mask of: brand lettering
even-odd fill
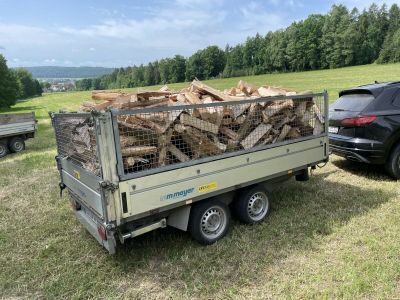
[[[179,191],[175,192],[166,194],[167,195],[163,195],[159,198],[163,201],[164,200],[172,200],[180,198],[183,198],[192,193],[193,193],[194,189],[195,188],[188,188],[190,189],[186,189]]]

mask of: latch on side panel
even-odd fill
[[[101,188],[108,190],[112,192],[113,192],[118,189],[118,185],[115,184],[109,181],[101,181],[100,184]]]

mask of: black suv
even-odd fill
[[[329,132],[330,148],[333,153],[351,160],[360,162],[385,165],[387,172],[396,179],[400,179],[400,82],[388,82],[365,85],[339,92],[339,98],[334,104],[330,106],[329,115]]]

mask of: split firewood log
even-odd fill
[[[184,133],[182,133],[183,140],[189,145],[193,153],[197,154],[199,157],[203,157],[213,155],[221,154],[222,150],[212,141],[206,135],[196,128],[188,127]]]
[[[184,95],[187,100],[192,104],[201,104],[203,103],[199,97],[199,94],[192,92],[186,92]]]
[[[320,135],[323,131],[324,133],[324,124],[322,123],[321,122],[319,118],[317,118],[316,117],[313,131],[313,135]]]
[[[167,152],[168,145],[169,146],[173,131],[172,129],[169,129],[166,134],[163,134],[159,136],[158,143],[158,165],[161,166],[165,166],[166,162]]]
[[[168,152],[169,152],[176,158],[181,162],[185,162],[190,160],[190,158],[176,147],[175,145],[171,144],[168,147]]]
[[[120,143],[122,148],[127,148],[125,147],[136,145],[140,145],[141,141],[141,140],[133,136],[120,135]]]
[[[273,96],[286,95],[286,91],[282,89],[272,87],[268,86],[263,86],[259,88],[258,87],[258,92],[261,97],[269,97]]]
[[[302,118],[306,110],[307,106],[307,102],[303,101],[300,101],[296,108],[294,113],[298,118]]]
[[[114,101],[118,99],[119,98],[125,98],[123,97],[131,98],[129,97],[133,94],[132,93],[114,92],[108,91],[98,90],[96,91],[92,91],[92,95],[91,96],[92,100],[99,100]]]
[[[220,132],[226,136],[230,139],[234,141],[238,141],[239,139],[239,135],[234,131],[227,127],[223,126],[220,127]]]
[[[263,124],[259,124],[241,143],[241,144],[246,150],[251,148],[258,143],[259,140],[263,138],[266,134],[268,134],[272,127],[272,125],[268,124],[269,125]]]
[[[250,105],[249,112],[246,117],[246,118],[243,123],[240,127],[237,133],[238,135],[238,139],[241,140],[248,134],[251,129],[252,126],[257,126],[262,120],[261,114],[260,112],[262,108],[262,106],[257,103],[254,103]]]
[[[198,80],[193,80],[193,83],[192,81],[191,86],[195,88],[195,90],[203,94],[207,94],[211,96],[216,100],[223,101],[229,101],[229,96],[213,88],[206,85],[200,81]]]
[[[258,91],[257,88],[254,84],[250,84],[242,80],[240,80],[237,85],[237,88],[241,91],[247,96],[253,95],[256,94],[257,96],[261,96],[260,95]]]
[[[283,125],[285,126],[283,127],[279,136],[276,141],[276,142],[280,142],[284,140],[288,134],[291,129],[291,126],[287,125]]]
[[[134,146],[130,147],[122,148],[122,156],[128,156],[139,157],[147,155],[154,154],[157,152],[157,147],[153,146]]]
[[[217,134],[219,130],[218,126],[212,123],[196,118],[187,114],[181,114],[180,117],[180,121],[182,125],[186,125],[191,126],[200,130],[212,133]]]
[[[147,164],[151,162],[149,160],[142,157],[136,157],[132,156],[130,157],[125,157],[123,160],[125,168],[126,167],[132,167],[138,163],[142,163]]]
[[[288,138],[293,139],[297,138],[301,136],[301,132],[300,132],[299,128],[291,128],[287,135]]]

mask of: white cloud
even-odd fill
[[[48,58],[43,61],[43,62],[47,64],[54,64],[58,61],[56,59],[52,58]]]
[[[90,13],[98,16],[91,25],[74,26],[68,25],[42,27],[13,24],[0,23],[0,44],[8,48],[5,52],[7,57],[21,57],[19,64],[25,63],[28,65],[53,64],[123,66],[130,64],[146,63],[153,60],[171,56],[175,54],[190,55],[195,51],[213,44],[223,47],[228,43],[232,45],[244,41],[248,36],[253,35],[257,32],[264,34],[270,30],[274,30],[285,26],[288,21],[283,9],[275,13],[269,7],[274,0],[263,1],[255,0],[248,2],[221,0],[159,0],[156,5],[151,6],[140,3],[129,9],[137,10],[145,8],[145,14],[130,14],[129,18],[121,14],[119,10],[108,10],[94,7]],[[286,6],[292,0],[284,1]]]

